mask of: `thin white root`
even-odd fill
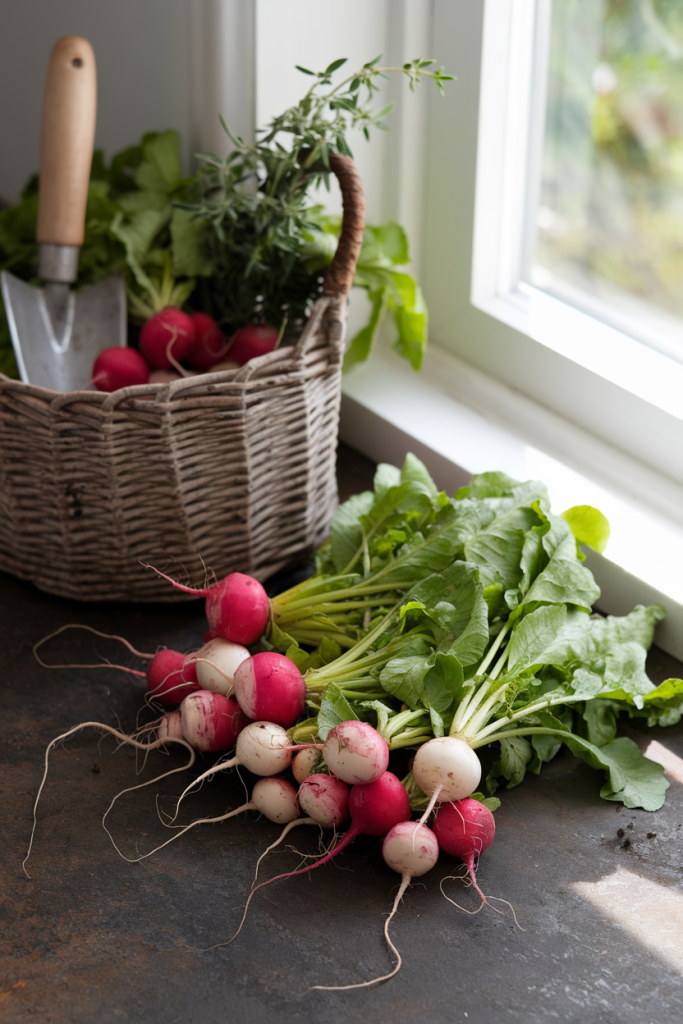
[[[174,821],[179,811],[180,805],[186,795],[196,786],[204,780],[217,772],[234,766],[237,762],[237,758],[233,758],[225,762],[220,762],[209,769],[201,775],[188,786],[186,788],[181,795],[176,806],[176,810],[174,816],[170,818],[170,822]]]
[[[154,749],[168,742],[180,743],[194,755],[194,750],[186,740],[168,737],[163,740],[156,740],[149,744],[143,744],[112,727],[98,722],[86,722],[76,726],[52,740],[46,749],[45,756],[45,767],[43,777],[35,801],[33,811],[33,824],[27,853],[22,863],[22,868],[27,877],[31,877],[27,871],[25,866],[30,856],[37,824],[37,808],[47,777],[49,765],[49,753],[58,743],[79,731],[86,728],[95,728],[112,735],[124,743],[133,746],[137,749],[148,750]]]
[[[515,910],[512,904],[508,901],[501,898],[488,896],[487,899],[496,901],[501,902],[507,905],[512,913],[515,924],[518,929],[524,932],[528,931],[520,925],[516,916]],[[496,912],[503,914],[505,916],[500,910]],[[495,910],[497,908],[490,908]]]
[[[404,873],[392,910],[385,922],[384,933],[387,944],[398,960],[394,968],[390,973],[365,982],[339,986],[325,986],[319,985],[311,986],[308,991],[316,990],[333,991],[340,991],[367,987],[390,979],[396,975],[400,969],[402,964],[401,956],[391,939],[388,931],[389,925],[397,910],[399,904],[411,880],[411,875]]]
[[[471,887],[473,883],[468,880],[468,872],[464,875],[457,875],[447,876],[442,879],[440,883],[440,888],[443,896],[457,908],[471,916],[478,914],[486,904],[492,910],[502,916],[506,916],[506,913],[492,906],[490,901],[502,902],[507,905],[512,913],[515,924],[520,931],[527,931],[519,923],[513,905],[508,901],[502,898],[489,896],[482,898],[479,907],[473,911],[469,910],[457,903],[451,898],[447,896],[443,889],[443,882],[457,879],[462,881],[466,888]]]
[[[192,767],[196,759],[196,753],[194,749],[190,747],[190,758],[186,764],[171,770],[143,783],[127,788],[120,792],[113,798],[102,819],[102,826],[109,836],[115,848],[119,852],[115,842],[110,832],[105,823],[107,817],[117,800],[126,793],[140,789],[158,782],[167,777],[178,772],[185,771]]]
[[[300,825],[319,824],[312,818],[308,817],[306,818],[298,818],[288,823],[283,830],[278,839],[269,846],[262,854],[257,861],[254,878],[252,884],[252,889],[256,884],[260,865],[265,856],[282,842],[293,828]]]
[[[232,811],[220,816],[195,820],[183,828],[163,843],[147,853],[134,858],[129,858],[122,853],[116,844],[108,830],[105,828],[109,835],[114,847],[123,859],[130,863],[136,863],[149,857],[182,836],[186,832],[197,825],[208,823],[216,823],[224,821],[236,815],[248,810],[256,810],[255,805],[250,802]]]
[[[99,663],[95,665],[50,665],[44,662],[37,654],[38,649],[45,643],[68,629],[83,629],[103,638],[116,640],[122,643],[136,656],[143,659],[150,660],[156,655],[138,651],[123,637],[104,633],[84,624],[68,623],[43,638],[34,645],[32,650],[37,662],[43,667],[51,669],[79,667],[86,668],[109,667],[124,668],[125,671],[136,672],[126,667],[109,665],[108,663]],[[136,673],[144,676],[146,673]]]
[[[423,825],[431,813],[442,789],[442,785],[439,785],[436,789],[431,798],[423,814],[417,823],[419,825]]]

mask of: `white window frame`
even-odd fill
[[[450,190],[459,193],[452,213],[445,212],[449,185],[437,170],[427,186],[424,249],[427,254],[424,266],[425,289],[432,318],[432,341],[487,373],[667,477],[683,485],[683,364],[551,296],[529,286],[519,287],[522,265],[521,217],[526,204],[530,162],[534,171],[534,150],[529,146],[530,108],[542,114],[543,102],[529,103],[534,59],[533,33],[536,11],[542,20],[550,16],[550,0],[487,0],[481,4],[462,0],[434,0],[434,28],[448,66],[462,71],[449,112],[433,102],[429,152],[433,164],[452,168]],[[452,287],[445,289],[442,283],[445,269],[450,266]]]
[[[543,95],[529,102],[534,64],[544,57],[534,42],[534,27],[550,17],[550,0],[432,0],[432,55],[459,77],[444,99],[434,95],[430,103],[419,272],[430,313],[430,351],[419,379],[385,349],[345,379],[341,436],[375,459],[397,462],[408,448],[422,456],[440,481],[462,480],[463,473],[498,468],[512,471],[531,444],[579,478],[603,485],[640,519],[639,544],[660,533],[675,536],[683,563],[683,365],[546,293],[519,283],[525,255],[522,243],[522,210],[539,160],[538,127],[544,104]],[[663,584],[623,563],[591,555],[590,563],[603,590],[603,610],[620,614],[638,602],[663,601],[669,618],[657,639],[669,651],[683,657],[683,586]]]

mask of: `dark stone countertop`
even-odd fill
[[[278,835],[278,827],[249,813],[219,825],[197,828],[147,861],[130,865],[117,854],[99,822],[114,793],[182,763],[183,754],[153,754],[137,778],[135,754],[88,729],[52,753],[27,880],[21,871],[47,742],[79,721],[98,720],[131,729],[142,703],[143,683],[114,670],[42,670],[31,656],[31,644],[67,621],[124,635],[142,651],[162,644],[189,650],[199,645],[205,628],[202,605],[82,605],[43,594],[27,583],[0,576],[0,633],[3,651],[0,882],[0,1018],[7,1024],[30,1022],[193,1024],[311,1021],[329,1014],[337,1022],[512,1024],[675,1024],[683,1020],[683,725],[639,735],[666,748],[674,777],[664,808],[655,815],[600,801],[601,776],[567,752],[501,798],[495,843],[481,858],[478,879],[485,893],[511,901],[524,931],[487,906],[473,917],[444,900],[438,883],[462,867],[448,857],[408,891],[391,928],[404,959],[403,971],[386,985],[349,992],[305,992],[310,985],[355,983],[387,972],[393,964],[381,932],[399,880],[382,862],[379,840],[359,839],[336,862],[306,876],[276,883],[257,894],[243,931],[232,945],[204,953],[201,949],[229,938],[239,921],[258,854]],[[109,821],[116,840],[129,857],[168,837],[156,814],[156,794],[166,807],[183,786],[181,774],[121,799]],[[216,814],[243,803],[245,790],[236,772],[205,785],[186,807],[191,816]],[[92,660],[92,653],[122,659],[121,648],[83,633],[55,639],[49,654],[55,660]],[[347,451],[343,455],[343,495],[368,486],[371,464]],[[284,848],[264,862],[263,878],[299,866],[300,855]],[[457,880],[444,883],[445,892],[469,911],[477,907],[474,895]],[[681,672],[679,664],[656,651],[650,661],[656,680]],[[318,834],[303,828],[287,843],[311,854],[318,849]]]

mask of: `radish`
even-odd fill
[[[363,982],[340,986],[328,986],[314,985],[312,989],[331,991],[338,991],[370,986],[389,979],[397,974],[402,964],[402,959],[391,939],[388,931],[389,925],[412,878],[421,876],[434,867],[439,857],[439,845],[433,832],[427,826],[407,820],[399,823],[390,830],[385,837],[382,852],[386,864],[403,877],[391,911],[385,922],[384,931],[386,942],[397,959],[394,969],[388,974]]]
[[[191,588],[175,581],[152,566],[148,566],[178,589],[185,592],[206,598],[206,613],[210,629],[217,635],[240,644],[248,645],[256,642],[262,634],[270,615],[270,602],[262,585],[253,577],[237,572],[228,575],[212,587],[204,588]]]
[[[227,761],[221,762],[206,771],[190,784],[181,795],[178,801],[176,812],[187,793],[205,779],[216,773],[241,764],[255,775],[264,776],[276,775],[290,766],[293,748],[286,730],[278,725],[268,722],[250,722],[242,728],[236,740],[234,757]],[[210,694],[215,698],[237,706],[233,698],[225,698],[217,694]],[[192,695],[187,700],[191,700],[198,695]],[[210,691],[200,691],[208,694]]]
[[[228,750],[233,747],[242,731],[249,722],[234,699],[206,690],[198,690],[185,698],[181,705],[180,710],[183,738],[196,749],[205,752],[216,752]]]
[[[431,740],[419,747],[415,755],[413,765],[413,775],[416,783],[431,799],[421,821],[425,821],[431,812],[437,800],[452,802],[463,799],[475,791],[481,778],[481,764],[477,755],[466,741],[452,736],[445,736]]]
[[[348,809],[351,819],[351,826],[327,854],[306,867],[277,875],[253,888],[246,903],[239,927],[229,942],[233,941],[243,926],[251,900],[260,888],[280,879],[296,876],[310,871],[329,862],[358,835],[383,837],[396,825],[408,818],[410,814],[410,802],[406,791],[399,779],[387,770],[380,778],[365,784],[357,784],[352,787],[348,800]],[[301,819],[301,824],[310,823],[314,813],[318,816],[315,820],[325,828],[325,820],[335,825],[344,809],[343,784],[332,776],[316,775],[306,780],[299,789],[299,802],[302,809],[309,814],[309,819]],[[273,846],[283,840],[286,829]],[[271,847],[260,857],[261,861]]]
[[[351,826],[335,845],[330,852],[312,864],[298,870],[277,875],[253,889],[245,908],[245,914],[252,897],[258,889],[279,879],[299,875],[310,871],[327,863],[347,846],[357,835],[367,835],[377,837],[383,837],[397,824],[407,819],[410,814],[410,802],[406,791],[398,778],[387,770],[379,778],[370,783],[354,785],[350,791],[348,808],[351,819]],[[308,810],[308,796],[303,794],[300,789],[299,797],[300,803],[304,810]],[[314,789],[309,778],[309,790]],[[325,805],[322,800],[320,806]]]
[[[332,776],[324,774],[315,774],[309,776],[300,786],[298,796],[300,807],[309,817],[324,828],[338,828],[346,819],[348,815],[349,796],[348,788],[344,783]]]
[[[292,772],[297,782],[301,784],[314,772],[316,767],[321,759],[321,755],[316,747],[313,747],[302,750],[294,755],[292,762]]]
[[[300,825],[318,825],[322,828],[337,828],[345,821],[348,815],[349,796],[347,786],[333,776],[322,774],[310,775],[301,785],[298,792],[299,807],[309,816],[298,818],[289,822],[276,841],[269,845],[258,860],[252,885],[252,896],[256,884],[260,864],[267,855],[281,843],[292,829]],[[247,901],[239,927],[227,944],[233,941],[242,929],[251,899],[251,894]]]
[[[145,360],[135,349],[124,347],[112,347],[102,351],[95,361],[93,369],[93,381],[99,391],[106,392],[112,392],[124,387],[149,383],[149,369]]]
[[[244,365],[249,360],[273,351],[277,346],[279,338],[279,331],[265,323],[247,325],[237,331],[232,340],[229,347],[229,357],[240,365]]]
[[[367,723],[356,720],[349,720],[338,725],[331,729],[322,747],[325,762],[336,777],[352,785],[372,782],[380,778],[387,768],[389,759],[389,750],[385,741],[375,729]]]
[[[250,652],[245,646],[217,637],[212,639],[199,650],[189,657],[188,664],[192,664],[196,672],[196,677],[201,688],[214,691],[228,697],[233,695],[233,680],[235,672],[241,663],[250,657]],[[268,716],[253,715],[249,718],[263,718]]]
[[[475,859],[492,844],[495,834],[495,822],[492,812],[482,803],[474,799],[466,798],[453,803],[443,803],[439,805],[432,827],[440,848],[446,852],[463,860],[467,868],[472,884],[484,903],[488,901],[476,882],[475,872]]]
[[[303,713],[305,705],[306,684],[296,665],[285,656],[276,652],[261,652],[241,662],[234,673],[234,690],[236,699],[245,714],[252,720],[268,720],[289,729]]]
[[[157,731],[157,739],[162,740],[171,739],[175,740],[184,739],[182,729],[181,716],[179,710],[174,710],[163,715],[158,724]]]
[[[202,312],[195,312],[191,317],[195,330],[195,336],[193,344],[187,357],[188,361],[193,368],[201,371],[208,370],[221,360],[226,353],[228,348],[225,338],[217,322],[210,316]]]
[[[139,341],[140,352],[150,367],[167,369],[187,358],[194,341],[195,329],[191,316],[174,307],[168,307],[146,321],[141,330]]]
[[[147,697],[152,698],[165,705],[181,703],[187,696],[200,688],[195,666],[187,660],[187,656],[170,649],[163,649],[156,654],[149,664],[146,675],[147,681]]]

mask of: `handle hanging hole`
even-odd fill
[[[79,68],[83,66],[83,62],[81,58],[77,57],[71,60],[73,61],[71,62],[73,67]]]

